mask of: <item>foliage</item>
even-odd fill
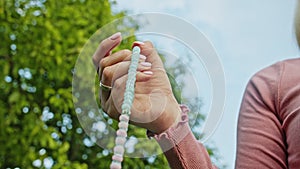
[[[0,79],[0,151],[0,168],[83,168],[108,168],[112,155],[106,150],[93,143],[81,128],[74,109],[72,97],[72,79],[76,59],[82,47],[90,36],[99,28],[117,18],[124,16],[127,13],[112,13],[111,8],[112,2],[105,0],[90,1],[84,0],[47,1],[43,0],[2,0],[0,4],[0,64],[1,68]],[[160,168],[168,163],[162,154],[158,156],[146,159],[138,159],[126,158],[124,162],[124,168]],[[134,128],[135,133],[139,136],[145,135],[145,130]],[[130,48],[126,42],[120,48]]]

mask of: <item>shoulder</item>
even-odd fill
[[[284,78],[283,75],[296,75],[300,76],[300,58],[296,58],[294,59],[290,59],[278,62],[267,67],[261,70],[256,73],[251,77],[250,82],[256,83],[260,84],[261,83],[272,85],[272,84],[280,82],[281,79]]]
[[[245,94],[251,97],[258,102],[262,103],[262,104],[266,105],[274,110],[279,108],[278,106],[281,99],[286,92],[295,86],[300,83],[300,57],[295,59],[290,59],[278,62],[267,67],[259,71],[252,76],[247,85],[246,89]]]
[[[300,58],[294,58],[296,59],[292,59],[286,60],[281,62],[281,79],[282,85],[286,85],[287,86],[291,85],[295,85],[295,82],[300,82]]]

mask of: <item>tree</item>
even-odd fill
[[[72,78],[77,57],[82,47],[90,36],[99,28],[117,18],[124,16],[126,12],[114,13],[110,10],[113,2],[106,0],[91,1],[85,0],[46,1],[45,0],[6,0],[0,2],[0,63],[1,67],[0,80],[0,145],[0,168],[88,168],[108,168],[112,156],[104,149],[91,142],[90,138],[83,130],[77,118],[72,99]],[[167,166],[167,162],[163,155],[151,158],[137,159],[126,158],[124,162],[124,168],[161,168],[161,166]],[[135,39],[131,37],[119,48],[130,48],[129,44]],[[144,135],[145,129],[133,129],[138,136]]]

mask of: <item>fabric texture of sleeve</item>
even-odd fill
[[[262,70],[252,77],[246,89],[241,106],[238,123],[237,153],[236,160],[236,169],[258,169],[295,169],[300,167],[300,145],[299,147],[300,140],[299,123],[300,117],[299,113],[300,107],[300,73],[300,60],[297,59],[280,62]]]
[[[175,126],[170,128],[166,131],[158,135],[155,135],[151,133],[148,133],[148,136],[153,137],[156,139],[163,151],[168,161],[171,168],[174,169],[215,169],[216,167],[212,164],[209,156],[205,147],[201,143],[197,141],[192,132],[188,124],[188,119],[187,112],[189,111],[187,107],[183,105],[181,105],[182,114],[182,118],[180,122]]]

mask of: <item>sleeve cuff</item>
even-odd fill
[[[189,108],[185,105],[180,105],[181,112],[181,120],[175,125],[171,127],[162,133],[160,134],[155,134],[149,131],[147,131],[147,135],[150,139],[151,137],[153,138],[158,142],[164,152],[171,149],[172,148],[177,145],[191,132],[188,122],[188,116]]]

